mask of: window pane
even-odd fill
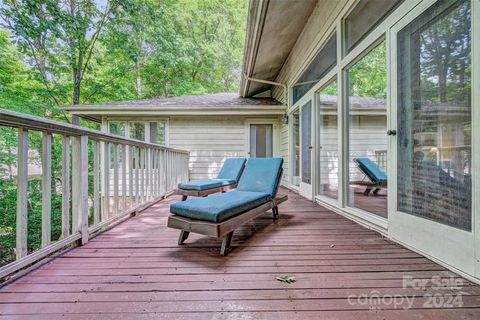
[[[125,122],[111,121],[109,121],[109,133],[122,136],[125,136]]]
[[[161,122],[150,122],[150,141],[153,143],[162,144],[160,145],[165,145],[165,122],[159,121]]]
[[[300,182],[300,163],[299,165],[300,158],[300,137],[299,132],[300,122],[299,109],[298,111],[293,112],[291,116],[292,125],[293,151],[292,156],[293,154],[292,169],[292,184],[298,186],[299,186]]]
[[[258,158],[273,157],[273,139],[272,132],[273,126],[270,124],[251,124],[250,127],[250,156],[253,158]]]
[[[386,46],[384,41],[372,50],[348,70],[348,88],[349,92],[348,107],[348,128],[349,138],[348,142],[349,158],[349,171],[348,180],[349,184],[348,205],[382,216],[387,218],[387,180],[386,171],[387,137],[386,133],[387,127],[386,104]]]
[[[130,138],[138,140],[145,141],[145,123],[143,122],[131,122],[130,125]]]
[[[472,121],[471,112],[471,20],[470,1],[440,1],[399,32],[398,41],[399,73],[398,94],[398,166],[398,207],[400,211],[466,230],[471,230],[472,191],[471,172],[472,149],[471,144]]]
[[[327,42],[317,55],[312,62],[293,87],[293,103],[295,103],[304,95],[326,74],[335,66],[336,62],[336,57],[337,53],[336,49],[337,45],[335,33]]]
[[[318,96],[319,114],[319,143],[318,147],[319,161],[319,167],[318,191],[320,195],[327,196],[334,199],[338,199],[338,132],[337,117],[338,113],[337,94],[337,82],[336,80],[321,90]]]
[[[301,144],[302,158],[302,182],[309,184],[311,183],[311,130],[311,101],[301,107],[301,122],[302,140]]]
[[[389,13],[404,0],[361,0],[345,20],[345,42],[346,53],[348,53],[379,24],[380,24]]]

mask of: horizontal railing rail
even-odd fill
[[[56,251],[69,246],[86,244],[92,235],[103,230],[107,227],[140,211],[171,193],[179,182],[188,180],[188,165],[189,155],[187,151],[104,133],[91,129],[15,112],[0,109],[0,127],[15,130],[18,138],[15,146],[2,144],[0,148],[6,149],[17,158],[13,165],[16,166],[16,194],[15,260],[0,267],[0,279],[36,262]],[[38,248],[29,247],[27,230],[31,208],[29,202],[29,167],[32,167],[29,146],[29,132],[41,133],[41,147],[38,152],[41,162],[41,186],[41,242]],[[52,193],[57,193],[61,200],[61,220],[61,233],[57,239],[52,239]],[[52,179],[52,146],[55,137],[61,148],[60,166],[56,164],[55,168],[60,168],[61,186],[56,186]]]

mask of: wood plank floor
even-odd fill
[[[170,203],[179,199],[174,197],[158,203],[141,214],[94,238],[86,246],[73,249],[13,283],[0,289],[0,318],[5,319],[285,319],[353,319],[357,320],[390,319],[480,319],[480,286],[475,285],[421,256],[384,239],[379,235],[296,195],[284,189],[291,199],[280,207],[281,219],[273,221],[270,213],[247,225],[236,233],[233,241],[234,249],[228,257],[219,256],[220,241],[194,235],[189,238],[185,246],[177,246],[178,231],[165,228]],[[294,276],[297,282],[290,284],[279,282],[275,278],[283,275]],[[452,287],[447,281],[456,281]],[[422,280],[425,286],[417,286]]]

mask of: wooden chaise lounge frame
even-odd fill
[[[181,230],[177,245],[182,245],[191,232],[204,235],[218,238],[222,238],[220,254],[224,256],[228,254],[233,236],[233,232],[242,225],[256,218],[271,209],[273,214],[273,219],[275,220],[279,218],[278,205],[288,199],[288,195],[280,195],[276,193],[275,198],[266,203],[224,221],[218,223],[201,220],[192,219],[173,214],[169,216],[167,225],[168,227]],[[281,178],[283,169],[280,173]],[[277,186],[277,192],[279,187]]]
[[[202,190],[194,190],[178,189],[178,187],[175,191],[175,194],[182,195],[182,201],[186,201],[189,196],[201,197],[205,197],[211,194],[222,192],[222,193],[227,191],[231,189],[235,189],[237,185],[236,183],[232,184],[213,188]]]

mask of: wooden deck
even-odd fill
[[[400,246],[384,240],[381,236],[292,193],[287,191],[291,199],[280,207],[281,218],[274,222],[269,214],[247,225],[236,233],[233,241],[234,251],[227,257],[218,256],[220,241],[192,235],[185,246],[177,246],[178,231],[165,228],[169,204],[179,198],[170,198],[155,205],[136,217],[91,240],[86,246],[75,248],[13,283],[0,289],[0,318],[5,319],[283,319],[353,319],[357,320],[422,319],[480,319],[480,287],[472,284],[423,257]],[[404,277],[427,280],[425,288],[410,286],[404,287]],[[461,281],[453,288],[438,288],[438,279]],[[274,278],[283,275],[295,276],[296,280],[292,285],[280,282]],[[429,301],[430,295],[437,295],[435,301]],[[404,303],[395,306],[393,300]]]

